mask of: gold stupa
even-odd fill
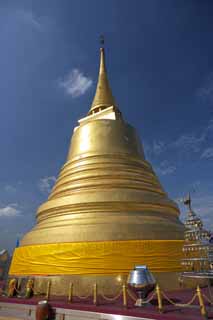
[[[58,285],[63,282],[65,287],[68,278],[75,279],[82,289],[95,280],[112,288],[117,279],[124,278],[136,264],[146,264],[157,277],[160,282],[171,287],[176,287],[175,278],[181,270],[180,260],[182,256],[183,236],[184,228],[179,219],[179,210],[177,206],[167,195],[154,172],[150,163],[146,161],[140,140],[134,128],[124,120],[112,94],[107,77],[105,63],[104,48],[100,48],[100,67],[96,93],[88,115],[79,120],[79,124],[74,130],[67,159],[60,173],[47,201],[40,206],[36,216],[37,222],[34,228],[23,237],[19,248],[15,249],[10,269],[10,276],[34,276],[41,279],[47,276],[57,280]]]

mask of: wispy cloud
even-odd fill
[[[29,25],[35,29],[39,31],[43,30],[42,29],[42,24],[39,18],[35,16],[35,14],[31,11],[18,9],[15,13],[16,18],[23,23],[27,24],[29,27]]]
[[[207,133],[209,131],[213,131],[213,119],[211,119],[208,124],[206,128]]]
[[[167,160],[163,160],[165,161],[162,161],[158,167],[157,166],[156,170],[159,175],[166,175],[173,174],[176,170],[176,166],[171,165]]]
[[[5,189],[6,192],[12,193],[16,192],[16,188],[14,186],[10,185],[6,185],[4,189]]]
[[[203,129],[197,134],[192,132],[190,133],[185,133],[178,137],[172,141],[168,141],[166,142],[161,140],[159,141],[155,141],[151,144],[145,143],[145,153],[148,157],[152,157],[161,156],[165,152],[170,152],[172,153],[177,152],[180,154],[184,155],[192,153],[196,153],[202,158],[212,158],[212,147],[207,145],[213,141],[213,119],[211,119]]]
[[[201,182],[202,181],[198,180],[196,181],[191,184],[189,192],[192,192],[190,191],[194,192],[198,191],[201,187]]]
[[[213,230],[213,218],[212,220],[213,212],[213,199],[212,195],[204,194],[202,195],[194,196],[193,199],[193,203],[192,201],[194,211],[202,218],[204,222],[206,227],[211,230]]]
[[[167,147],[165,142],[160,140],[158,141],[155,140],[150,144],[145,141],[143,142],[144,152],[145,150],[145,155],[152,156],[157,156],[161,154],[165,151]]]
[[[192,134],[186,134],[182,135],[175,141],[171,145],[171,147],[174,147],[179,149],[183,149],[188,151],[199,152],[202,144],[205,139],[205,135],[197,136],[191,133]]]
[[[18,208],[18,205],[15,203],[11,203],[13,204],[8,204],[7,206],[0,208],[0,217],[14,217],[19,216],[21,212]]]
[[[186,206],[183,206],[184,200],[188,195],[190,193],[192,199],[194,199],[194,195],[202,193],[200,191],[202,186],[201,181],[197,180],[192,183],[191,183],[183,188],[182,190],[182,194],[180,195],[176,198],[173,200],[184,207]]]
[[[206,127],[203,128],[199,134],[197,134],[193,132],[184,134],[179,137],[174,141],[172,143],[168,144],[169,147],[174,148],[195,152],[195,153],[200,151],[203,147],[204,143],[206,143],[209,137],[213,132],[213,119],[210,119],[206,126]]]
[[[56,180],[56,177],[54,176],[48,176],[50,177],[45,177],[40,179],[38,185],[39,188],[41,192],[46,193],[50,193],[51,190]]]
[[[211,72],[206,79],[200,88],[198,89],[197,94],[197,95],[203,99],[208,100],[212,102],[213,100],[213,72]]]
[[[154,154],[158,155],[162,153],[164,150],[166,146],[165,147],[165,142],[161,141],[154,141],[153,144],[153,150]]]
[[[202,158],[208,159],[212,159],[213,157],[213,147],[211,147],[206,149],[205,149],[202,154],[201,157]]]
[[[23,232],[19,232],[17,233],[16,234],[17,239],[18,238],[22,238],[24,234]]]
[[[212,191],[212,183],[208,187],[204,184],[201,184],[201,181],[197,180],[188,185],[187,188],[183,186],[183,193],[179,195],[178,196],[175,200],[178,204],[180,208],[181,212],[181,220],[184,221],[186,217],[188,210],[184,204],[183,205],[183,200],[190,191],[192,202],[192,208],[193,210],[202,220],[206,229],[213,231],[213,199],[211,189]]]
[[[91,87],[93,82],[91,78],[86,76],[78,69],[73,69],[70,73],[61,80],[59,80],[59,86],[63,88],[65,90],[66,94],[70,95],[74,98],[84,95],[89,88]]]

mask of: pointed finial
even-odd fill
[[[104,35],[100,35],[100,43],[101,47],[104,47],[105,42]]]
[[[187,205],[190,211],[192,210],[191,205],[191,196],[189,191],[187,198],[184,199],[184,204]]]
[[[90,109],[89,114],[92,114],[112,106],[120,112],[117,107],[116,104],[115,100],[112,94],[112,93],[107,76],[107,73],[105,63],[105,58],[104,41],[104,37],[102,34],[100,37],[100,45],[101,43],[100,52],[100,63],[98,80],[95,95]]]

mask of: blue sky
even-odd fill
[[[212,25],[213,1],[155,0],[107,0],[57,0],[0,1],[0,95],[1,99],[0,114],[0,248],[12,249],[15,245],[16,239],[32,227],[35,222],[36,208],[45,201],[58,173],[66,158],[72,131],[78,120],[87,113],[94,94],[99,62],[99,48],[98,39],[100,34],[105,34],[108,73],[113,93],[126,120],[137,128],[143,144],[147,159],[151,162],[169,196],[178,201],[190,190],[192,193],[194,210],[203,218],[207,228],[213,228],[213,62]],[[179,201],[182,220],[186,211]]]

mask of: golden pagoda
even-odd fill
[[[181,264],[184,228],[179,219],[179,210],[175,202],[169,199],[153,170],[151,164],[146,161],[142,145],[135,129],[124,120],[110,89],[105,66],[105,54],[103,46],[100,50],[100,66],[96,92],[91,107],[87,116],[79,120],[79,124],[74,130],[66,162],[63,166],[47,201],[39,207],[36,216],[37,222],[34,228],[24,236],[18,248],[14,252],[9,274],[18,277],[34,276],[35,280],[50,279],[55,286],[54,292],[61,295],[66,291],[69,281],[77,283],[82,293],[88,285],[93,284],[95,280],[100,286],[104,286],[108,292],[113,289],[117,282],[125,280],[129,272],[135,265],[146,264],[164,287],[177,287],[178,274],[181,270]]]

